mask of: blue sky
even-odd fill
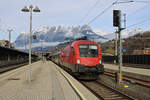
[[[21,12],[21,9],[25,6],[27,6],[31,4],[37,6],[41,9],[41,13],[34,13],[33,16],[33,28],[34,30],[44,26],[56,26],[61,25],[74,26],[86,24],[113,2],[117,0],[1,0],[0,3],[0,39],[8,39],[8,34],[7,29],[11,29],[10,28],[14,30],[12,33],[12,41],[15,41],[16,37],[22,32],[28,32],[29,30],[29,13],[27,13]],[[149,1],[145,3],[141,2],[137,2],[136,1],[147,1],[145,0],[133,0],[135,2],[129,3],[119,4],[115,5],[112,7],[106,12],[101,16],[90,24],[90,25],[93,29],[97,29],[110,33],[114,31],[115,31],[115,29],[112,25],[112,10],[115,9],[121,9],[122,11],[123,12],[127,14],[127,26],[137,23],[145,19],[150,18],[150,14],[149,12],[150,8],[149,3],[150,5],[150,0],[146,0]],[[150,29],[150,20],[142,24],[137,25],[130,28],[128,29],[141,28],[146,29]],[[122,1],[130,1],[128,0],[119,0]],[[86,13],[89,12],[88,14]],[[86,17],[84,16],[87,15]]]

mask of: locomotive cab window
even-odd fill
[[[97,45],[93,45],[89,44],[91,45],[83,44],[81,45],[79,45],[79,49],[80,57],[98,57],[98,49]]]

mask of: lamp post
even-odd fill
[[[41,44],[41,49],[42,53],[41,51],[42,55],[42,61],[44,61],[43,50],[44,46],[43,45],[44,40],[40,40]]]
[[[9,35],[9,48],[11,48],[11,33],[13,30],[12,29],[8,29]]]
[[[31,49],[32,35],[32,12],[40,12],[40,9],[36,6],[37,7],[33,7],[31,4],[29,7],[25,6],[21,11],[26,12],[30,12],[30,30],[29,43],[29,76],[28,80],[30,83],[32,79],[31,78],[32,74],[31,71],[32,73],[31,68]]]

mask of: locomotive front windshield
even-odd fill
[[[80,45],[79,46],[80,57],[98,57],[98,49],[97,45],[89,45],[85,44],[83,45],[84,44]]]

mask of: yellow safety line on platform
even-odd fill
[[[83,100],[87,100],[83,95],[78,89],[72,82],[64,73],[64,72],[59,69],[56,67],[60,73],[62,73],[65,78],[69,81],[72,86],[80,96],[82,99]]]

